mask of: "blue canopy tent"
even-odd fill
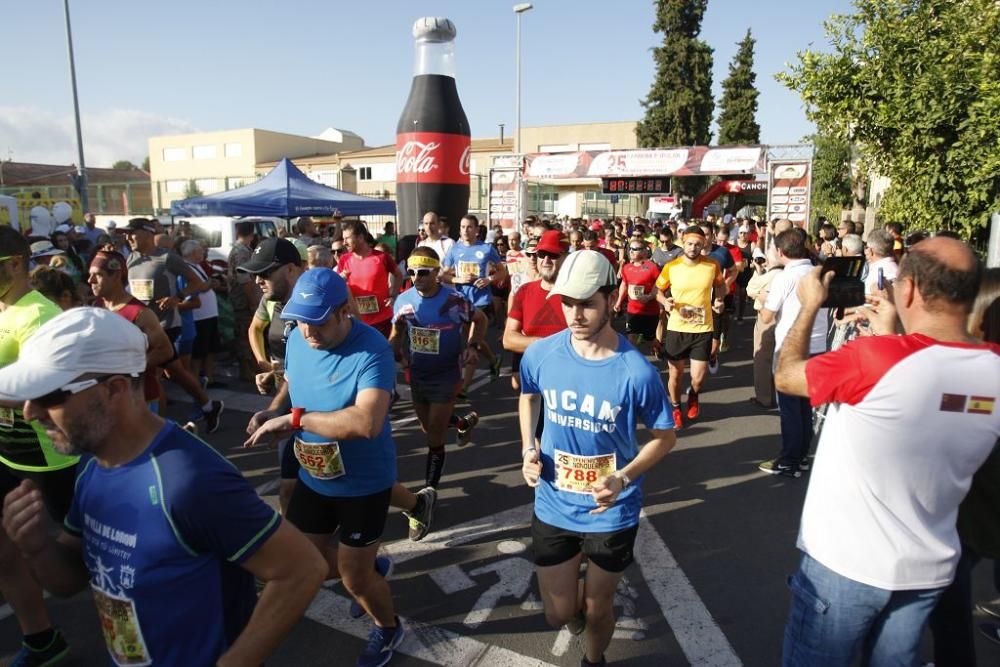
[[[288,218],[303,216],[358,215],[396,215],[395,201],[370,198],[329,187],[311,180],[286,158],[283,158],[271,172],[253,184],[216,194],[176,201],[171,204],[171,215],[204,216],[266,216]]]

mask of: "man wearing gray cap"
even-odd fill
[[[116,664],[205,665],[262,664],[300,617],[322,583],[326,563],[303,535],[262,502],[239,472],[205,443],[151,412],[144,398],[142,377],[146,367],[146,337],[136,326],[108,310],[76,307],[48,321],[23,345],[20,359],[0,370],[0,402],[23,405],[25,416],[41,424],[60,453],[81,455],[75,493],[61,533],[53,539],[46,523],[39,491],[28,479],[4,497],[3,528],[27,559],[39,582],[53,594],[71,596],[90,586],[110,656]],[[268,581],[258,602],[255,595],[253,575]]]
[[[527,348],[521,362],[520,428],[522,439],[522,476],[535,493],[532,539],[538,582],[547,622],[554,627],[565,625],[574,635],[585,632],[583,667],[606,664],[604,655],[614,632],[613,596],[625,570],[631,563],[642,503],[641,476],[671,450],[676,442],[670,404],[657,371],[627,339],[612,328],[612,294],[616,285],[614,268],[603,255],[591,250],[579,250],[564,261],[549,296],[560,295],[568,329],[541,339]],[[640,449],[636,433],[640,421],[651,431],[652,438]],[[545,424],[540,443],[536,447],[535,428],[540,411],[544,413]],[[589,562],[580,592],[580,565],[585,555]]]

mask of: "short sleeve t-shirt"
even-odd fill
[[[660,269],[651,261],[645,260],[639,265],[629,262],[622,267],[622,284],[621,289],[625,290],[628,299],[627,312],[633,314],[655,316],[659,314],[659,303],[654,299],[645,303],[638,301],[637,297],[641,295],[646,296],[654,293],[656,289],[656,282],[660,274]]]
[[[262,299],[259,303],[254,316],[255,318],[268,323],[266,337],[267,349],[270,357],[283,361],[285,357],[287,339],[290,333],[296,326],[296,322],[292,320],[282,320],[280,316],[284,304],[275,300]]]
[[[250,306],[242,285],[254,281],[254,276],[244,271],[237,270],[238,268],[247,264],[253,255],[250,247],[240,242],[234,242],[227,259],[228,264],[227,279],[229,290],[229,299],[234,311],[247,311]]]
[[[461,378],[461,352],[464,346],[464,325],[472,321],[473,306],[462,294],[448,287],[441,286],[433,297],[422,297],[415,287],[403,292],[395,302],[393,323],[404,322],[407,326],[408,345],[410,352],[410,371],[412,380],[452,383]]]
[[[308,412],[331,412],[353,406],[360,391],[367,389],[378,389],[391,393],[395,386],[396,367],[391,348],[382,334],[362,322],[353,321],[352,328],[343,342],[331,349],[312,349],[297,328],[289,335],[286,349],[285,376],[288,383],[292,405],[303,408]],[[308,431],[300,431],[297,437],[301,442],[294,443],[297,457],[302,464],[298,478],[315,492],[328,496],[358,497],[380,492],[392,486],[397,478],[396,451],[387,414],[382,429],[375,438],[333,441]]]
[[[667,327],[668,331],[691,333],[707,333],[713,330],[712,296],[714,287],[725,283],[718,263],[709,257],[699,257],[698,262],[692,265],[687,264],[683,255],[664,266],[655,286],[662,290],[669,288],[674,301],[674,306],[670,313]]]
[[[62,455],[56,452],[44,428],[37,422],[25,422],[21,408],[0,408],[0,461],[11,468],[28,471],[57,470],[74,465],[79,457]],[[44,323],[62,312],[59,307],[37,291],[31,290],[14,304],[0,311],[0,367],[6,366],[18,360],[22,344]]]
[[[652,254],[651,260],[661,268],[669,262],[681,255],[683,252],[683,248],[673,245],[668,248],[661,245],[654,250]]]
[[[492,299],[492,293],[489,287],[477,288],[472,284],[477,280],[487,278],[490,264],[499,265],[502,261],[494,246],[478,242],[471,245],[461,241],[454,244],[442,262],[444,269],[454,269],[455,279],[455,288],[468,298],[476,308],[490,306]]]
[[[443,261],[447,254],[456,242],[450,236],[440,236],[437,240],[425,239],[417,244],[417,247],[428,247],[435,250],[437,252],[439,261]]]
[[[545,337],[566,329],[567,325],[559,297],[548,298],[550,293],[542,287],[541,280],[536,280],[525,284],[514,294],[512,306],[508,314],[510,318],[521,322],[521,331],[524,335],[534,337]]]
[[[109,654],[117,665],[214,665],[250,619],[256,600],[253,576],[241,567],[279,527],[281,518],[260,499],[237,469],[214,449],[168,421],[150,444],[136,459],[115,468],[103,468],[89,455],[81,460],[72,505],[64,523],[67,531],[82,540],[84,560],[91,575],[91,587]]]
[[[368,255],[361,257],[352,252],[346,253],[339,260],[337,270],[345,279],[350,288],[362,320],[368,324],[377,324],[392,318],[392,308],[384,305],[389,296],[389,277],[397,271],[397,265],[389,254],[373,249]]]
[[[808,258],[789,262],[783,270],[776,275],[770,286],[764,308],[777,314],[777,323],[775,327],[775,351],[779,351],[801,309],[797,294],[798,281],[813,268]],[[818,354],[826,351],[828,324],[828,317],[826,309],[821,309],[817,314],[811,331],[809,349],[809,354]],[[775,354],[775,364],[777,360],[777,354]]]
[[[604,513],[591,515],[596,506],[590,491],[580,492],[590,483],[624,467],[637,456],[639,450],[636,432],[640,421],[648,428],[660,430],[674,428],[669,400],[657,370],[622,335],[618,334],[618,352],[607,359],[592,361],[581,358],[572,347],[568,330],[537,342],[526,349],[520,366],[522,394],[542,394],[542,410],[545,426],[542,434],[540,457],[542,473],[535,495],[535,513],[541,521],[567,530],[585,532],[612,532],[638,524],[642,502],[640,477],[621,493],[616,504]]]
[[[174,277],[184,275],[187,269],[187,264],[180,256],[164,249],[159,249],[151,255],[143,255],[134,251],[127,259],[129,288],[132,295],[150,308],[157,317],[165,330],[181,325],[176,309],[162,311],[157,304],[158,300],[175,295]]]

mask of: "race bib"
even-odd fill
[[[705,314],[705,308],[700,306],[682,305],[678,311],[681,318],[685,323],[693,325],[703,325],[706,323]]]
[[[459,261],[456,270],[456,275],[469,281],[474,281],[479,279],[480,275],[480,265],[476,262],[471,262]]]
[[[616,457],[615,453],[593,456],[584,456],[572,454],[556,449],[553,458],[555,466],[555,484],[557,489],[568,492],[592,495],[594,485],[616,471]]]
[[[630,285],[628,294],[631,299],[637,300],[641,298],[646,296],[645,290],[642,285]]]
[[[150,279],[133,279],[129,281],[132,296],[141,301],[148,302],[153,300],[154,292],[154,280]]]
[[[409,331],[411,347],[411,351],[420,353],[438,355],[440,348],[440,337],[441,331],[437,329],[418,327],[410,327]]]
[[[369,295],[356,297],[356,301],[359,313],[363,315],[367,315],[374,314],[379,312],[379,304],[376,296]]]
[[[14,425],[14,410],[11,408],[0,408],[0,427],[5,428],[12,428]]]
[[[320,480],[331,480],[341,477],[346,473],[339,448],[339,443],[335,442],[312,443],[303,441],[296,436],[294,443],[294,451],[296,458],[304,470],[313,477]]]
[[[110,594],[92,586],[93,596],[108,651],[116,664],[123,666],[138,666],[153,664],[143,637],[137,616],[134,600]]]

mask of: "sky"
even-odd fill
[[[149,136],[252,127],[315,137],[329,126],[355,131],[370,147],[394,142],[396,123],[408,95],[413,63],[412,23],[421,16],[446,16],[457,26],[456,55],[458,89],[475,138],[497,137],[502,122],[509,137],[515,125],[515,18],[512,0],[175,0],[165,4],[127,0],[69,0],[86,163],[97,168],[123,158],[139,164],[147,154]],[[662,40],[653,30],[653,0],[534,0],[534,9],[522,15],[522,126],[638,120],[655,73],[650,49]],[[5,54],[0,67],[0,160],[65,164],[76,163],[76,142],[62,0],[4,2],[2,40]],[[850,12],[850,0],[756,0],[710,0],[700,36],[715,48],[713,85],[718,103],[731,60],[748,27],[757,40],[755,62],[762,144],[796,143],[812,131],[798,96],[775,81],[774,74],[787,69],[800,50],[827,48],[822,22],[832,14]]]

